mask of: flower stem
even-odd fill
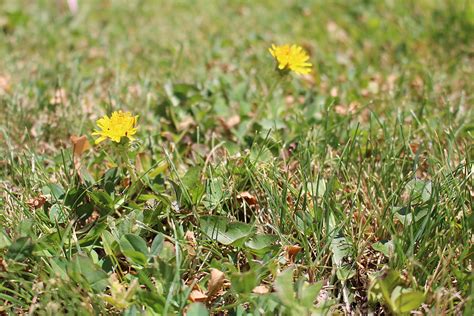
[[[262,104],[258,107],[256,112],[254,116],[248,125],[247,130],[251,128],[253,125],[258,119],[262,113],[262,111],[266,109],[271,97],[276,89],[282,81],[284,77],[285,76],[280,74],[270,87],[267,94],[263,100]]]
[[[136,183],[138,179],[138,178],[134,169],[134,168],[130,162],[130,160],[128,156],[128,151],[127,153],[128,146],[121,146],[119,149],[119,154],[121,159],[121,163],[123,167],[127,170],[131,178],[132,183]]]

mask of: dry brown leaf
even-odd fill
[[[422,90],[424,86],[424,82],[420,75],[418,75],[412,80],[411,85],[411,86],[417,90],[417,91],[421,91]]]
[[[419,144],[417,143],[410,143],[409,145],[411,150],[412,150],[413,153],[417,153],[417,152],[419,148]]]
[[[229,130],[236,126],[240,123],[240,116],[236,114],[228,118],[221,118],[223,117],[218,118],[219,121],[223,127],[227,130]]]
[[[100,216],[100,215],[95,209],[90,216],[86,219],[86,224],[90,224],[96,221]]]
[[[303,16],[308,17],[312,15],[312,12],[310,8],[306,7],[304,7],[303,10]]]
[[[316,299],[319,305],[319,303],[325,302],[330,299],[330,294],[328,290],[323,288],[324,289],[321,289]]]
[[[190,257],[195,257],[196,255],[196,249],[192,246],[188,244],[187,245],[186,243],[185,248],[187,252],[187,255]]]
[[[210,275],[210,279],[208,283],[208,292],[207,294],[210,298],[223,288],[225,277],[224,273],[221,271],[217,269],[213,268],[211,271]]]
[[[257,204],[257,198],[253,195],[251,194],[247,191],[243,192],[241,192],[241,193],[237,195],[237,199],[241,199],[246,201],[248,204],[252,206]]]
[[[288,245],[290,246],[285,246],[286,255],[288,260],[292,262],[294,262],[294,260],[296,256],[302,249],[303,248],[298,245]]]
[[[122,187],[126,188],[130,187],[131,183],[131,179],[130,177],[126,177],[122,179],[121,184]]]
[[[54,96],[49,100],[50,104],[55,105],[63,104],[67,102],[67,99],[66,92],[63,88],[55,90]]]
[[[89,114],[89,115],[94,113],[94,117],[95,115],[94,110],[94,106],[96,103],[91,95],[85,95],[80,101],[80,105],[82,110],[84,114]]]
[[[161,136],[166,139],[166,140],[171,142],[172,140],[173,142],[173,134],[171,132],[167,131],[163,131],[162,133],[161,131]]]
[[[379,82],[375,80],[371,80],[368,84],[367,89],[371,94],[378,94],[380,90],[379,83]]]
[[[208,298],[208,296],[203,293],[199,290],[194,290],[190,292],[189,299],[193,302],[206,302]]]
[[[175,249],[176,251],[174,244],[172,242],[165,240],[163,244],[164,248],[173,253],[175,253]]]
[[[72,135],[70,138],[73,148],[73,155],[74,167],[80,178],[81,176],[81,163],[80,158],[83,153],[90,148],[90,145],[85,135],[81,136]]]
[[[396,83],[398,79],[398,76],[395,74],[390,74],[387,78],[387,86],[389,91],[393,91],[395,88]]]
[[[0,259],[0,271],[7,271],[8,266],[7,265],[3,258],[1,256]]]
[[[348,113],[348,109],[345,106],[341,105],[336,105],[334,108],[335,112],[340,115],[346,115]]]
[[[334,108],[336,113],[340,115],[344,115],[351,114],[355,112],[358,106],[358,103],[356,102],[351,102],[348,106],[344,105],[336,105]]]
[[[225,63],[219,60],[210,60],[206,65],[207,69],[213,69],[217,68],[224,72],[225,73],[231,72],[236,70],[237,68],[235,65],[227,63]]]
[[[3,92],[6,93],[10,92],[11,88],[10,79],[10,77],[5,75],[0,75],[0,96]]]
[[[335,40],[342,42],[347,42],[348,40],[348,36],[345,30],[336,23],[334,21],[330,21],[326,24],[326,28],[330,37]]]
[[[311,86],[314,86],[316,83],[316,79],[314,74],[310,73],[311,74],[305,74],[301,76],[302,80],[307,84]]]
[[[288,95],[285,97],[285,101],[286,105],[293,105],[295,102],[296,101],[294,96],[292,95]]]
[[[196,244],[196,240],[195,235],[193,231],[189,231],[188,229],[185,234],[185,238],[189,244],[195,246]]]
[[[128,87],[128,91],[132,96],[136,98],[140,96],[142,94],[142,90],[140,85],[139,84],[135,84]]]
[[[70,138],[71,141],[73,146],[73,152],[75,157],[80,157],[84,152],[90,148],[90,145],[85,135],[81,136],[72,135]]]
[[[192,257],[196,256],[196,247],[197,245],[195,236],[193,232],[191,231],[187,231],[185,234],[185,238],[187,242],[186,247],[188,255],[192,256]]]
[[[298,148],[298,144],[297,142],[293,142],[288,145],[288,149],[287,149],[289,154],[293,154],[297,149]]]
[[[266,294],[270,292],[270,290],[268,286],[262,285],[258,285],[260,286],[256,286],[252,291],[253,293],[258,294]]]
[[[41,195],[41,196],[31,199],[27,202],[28,206],[33,209],[37,209],[41,207],[46,203],[46,199],[45,197]]]
[[[182,131],[187,130],[191,127],[196,125],[196,124],[194,120],[191,116],[186,116],[182,121],[177,124],[177,127],[178,131]]]
[[[88,57],[91,59],[105,58],[104,57],[106,54],[105,50],[101,48],[97,47],[91,47],[88,52]]]
[[[143,161],[145,161],[149,160],[146,154],[147,153],[141,152],[137,154],[135,161],[135,167],[137,171],[144,171],[143,164],[142,160]]]

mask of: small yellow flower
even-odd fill
[[[137,130],[135,126],[137,121],[138,116],[132,116],[130,112],[114,111],[110,118],[106,115],[102,118],[98,119],[96,123],[101,130],[96,130],[91,134],[101,136],[95,140],[96,145],[97,144],[109,138],[113,141],[119,143],[122,137],[126,137],[132,141],[134,139],[133,135],[136,134]]]
[[[305,50],[301,47],[297,45],[288,45],[277,46],[273,44],[269,50],[271,54],[276,60],[278,63],[278,69],[283,70],[287,69],[292,71],[298,74],[307,74],[311,72],[312,64],[308,62],[309,57]]]

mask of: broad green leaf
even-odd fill
[[[80,187],[76,187],[69,189],[64,198],[64,205],[66,205],[71,208],[75,208],[76,207],[80,204],[83,199],[85,195],[85,191],[84,188]]]
[[[399,272],[394,270],[390,270],[387,274],[379,278],[379,282],[383,285],[383,288],[387,289],[387,292],[392,292],[393,290],[397,285],[400,281],[400,276]]]
[[[392,210],[395,211],[394,216],[404,225],[410,225],[417,222],[427,215],[429,211],[425,208],[419,207],[397,207]]]
[[[238,246],[242,245],[244,240],[248,238],[253,232],[253,228],[251,225],[239,222],[229,222],[228,218],[217,216],[205,216],[200,219],[200,224],[201,228],[206,235],[210,238],[219,242],[225,245],[233,245]]]
[[[374,302],[378,301],[383,300],[389,304],[391,299],[391,294],[393,290],[398,284],[400,280],[400,277],[398,272],[394,270],[390,270],[382,275],[377,276],[373,279],[369,288],[369,299]]]
[[[114,210],[113,205],[114,207],[114,203],[113,199],[107,192],[103,191],[92,191],[94,192],[89,192],[88,196],[92,199],[100,214],[102,215],[106,215],[113,212]]]
[[[258,253],[263,253],[267,251],[268,251],[278,238],[276,235],[262,234],[258,234],[260,235],[255,235],[251,237],[245,243],[245,247],[246,247]]]
[[[85,219],[87,218],[93,213],[94,209],[94,205],[92,203],[88,203],[86,204],[82,204],[76,208],[75,208],[71,211],[74,211],[77,217],[81,219]]]
[[[146,256],[148,256],[149,251],[145,240],[139,236],[138,235],[130,234],[126,234],[121,237],[120,242],[120,246],[123,252],[124,251],[131,250],[143,253]]]
[[[69,276],[74,280],[90,287],[97,292],[103,291],[108,284],[108,278],[107,274],[96,265],[93,262],[90,258],[84,255],[75,255],[69,263],[67,267],[67,271]],[[87,283],[82,282],[84,279]]]
[[[268,119],[263,119],[259,121],[260,126],[264,129],[267,130],[273,130],[282,129],[286,128],[286,124],[282,121],[273,119],[274,120]]]
[[[387,257],[391,257],[393,255],[394,251],[394,245],[392,240],[388,240],[390,241],[380,241],[371,245],[373,249],[382,253]]]
[[[431,181],[426,181],[418,179],[413,179],[406,184],[405,191],[410,197],[410,203],[415,204],[423,202],[427,202],[431,198],[432,190],[432,185]]]
[[[207,209],[214,209],[220,205],[223,198],[223,192],[222,188],[224,187],[224,182],[222,178],[215,178],[208,180],[206,186],[206,197],[204,202]]]
[[[331,245],[331,250],[333,254],[332,258],[333,262],[336,266],[341,266],[343,262],[343,258],[350,255],[351,253],[351,246],[344,237],[337,237],[332,240]]]
[[[11,245],[11,241],[10,240],[7,236],[5,231],[3,229],[1,230],[0,231],[0,249],[2,249]]]
[[[240,152],[240,147],[235,143],[230,141],[226,141],[223,147],[224,147],[231,156],[236,154]]]
[[[191,167],[187,172],[182,179],[183,183],[191,197],[191,202],[194,204],[198,204],[200,201],[205,191],[205,187],[201,180],[201,168],[197,167]]]
[[[66,215],[58,204],[54,204],[50,207],[49,212],[49,217],[51,221],[51,222],[56,223],[56,222],[61,224],[67,221],[67,217]]]
[[[119,181],[118,174],[118,169],[116,168],[111,168],[106,171],[103,177],[103,185],[105,190],[108,194],[112,194],[114,192],[116,183]]]
[[[145,266],[147,262],[147,256],[141,252],[129,249],[127,250],[123,250],[122,252],[129,260],[130,258],[131,263],[141,266]]]
[[[167,161],[163,160],[162,160],[148,173],[148,177],[151,179],[153,179],[159,175],[160,174],[161,174],[168,169],[169,165]]]
[[[337,276],[340,281],[345,281],[355,276],[356,272],[356,271],[348,266],[347,266],[344,265],[337,268],[336,273]]]
[[[254,164],[256,164],[260,162],[270,162],[273,158],[273,156],[270,150],[266,147],[256,148],[258,147],[252,147],[249,158],[250,158],[250,161]]]
[[[209,313],[206,307],[201,303],[192,303],[191,306],[190,304],[186,313],[187,316],[208,316],[209,314]]]
[[[65,260],[67,259],[61,258],[51,258],[49,262],[52,272],[54,272],[54,275],[59,276],[64,280],[69,280],[69,277],[67,273],[67,267],[68,261]]]
[[[6,255],[6,257],[16,261],[20,261],[26,259],[24,258],[30,257],[33,251],[34,247],[34,245],[31,238],[27,237],[21,237],[16,240],[9,246],[8,251]]]
[[[85,236],[81,236],[81,238],[79,242],[81,246],[94,242],[100,238],[103,231],[107,228],[107,224],[104,222],[99,222],[93,226],[90,230],[88,230]]]
[[[309,308],[313,307],[315,299],[316,299],[322,287],[323,283],[320,281],[313,284],[306,284],[308,283],[303,284],[299,297],[300,304],[309,309]]]
[[[53,257],[57,256],[57,252],[61,250],[61,236],[57,232],[53,231],[52,233],[46,234],[39,238],[38,238],[35,246],[35,250],[34,254],[36,255],[49,257]]]
[[[35,238],[36,236],[35,231],[34,233],[35,220],[32,218],[28,218],[19,222],[17,226],[16,225],[17,231],[18,231],[20,236],[29,236]]]
[[[319,181],[312,182],[308,182],[307,184],[307,188],[311,195],[315,197],[323,197],[326,191],[326,181],[323,179],[319,179]]]
[[[86,166],[81,166],[80,169],[80,173],[82,178],[87,186],[91,186],[95,184],[96,182],[92,175],[90,173]]]
[[[398,296],[393,302],[394,307],[401,313],[407,313],[415,310],[420,307],[423,302],[424,302],[425,298],[423,293],[418,291],[414,291],[410,289],[411,290],[402,290]]]
[[[245,294],[251,293],[251,292],[258,284],[259,280],[256,273],[255,269],[253,269],[246,272],[240,273],[234,273],[230,275],[231,282],[233,290],[238,293],[247,293]]]
[[[104,230],[101,235],[101,237],[103,248],[106,254],[110,256],[114,256],[113,243],[116,242],[115,238],[109,231],[105,230]]]
[[[294,284],[293,279],[293,274],[294,270],[291,268],[284,271],[276,277],[275,282],[275,289],[278,297],[279,297],[283,304],[290,306],[295,304],[295,296],[293,284]]]
[[[42,191],[44,195],[51,195],[52,198],[54,202],[55,202],[63,198],[64,194],[65,193],[63,188],[56,184],[52,183],[50,183],[42,188]]]
[[[122,253],[133,263],[141,266],[145,266],[147,262],[147,257],[149,256],[149,252],[145,241],[140,236],[132,234],[126,234],[121,237],[119,242]]]
[[[156,256],[161,253],[161,251],[163,248],[164,238],[163,234],[159,233],[155,236],[155,237],[151,245],[150,250],[150,256]]]

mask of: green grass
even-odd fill
[[[359,314],[472,314],[473,172],[474,5],[469,1],[341,1],[80,1],[78,14],[71,14],[65,1],[6,1],[0,2],[0,178],[0,314],[184,314],[274,315]],[[139,115],[137,140],[128,153],[140,180],[133,182],[109,143],[97,147],[91,134],[98,118],[120,108]],[[309,77],[290,76],[272,90],[277,74],[268,46],[287,42],[300,44],[309,51],[315,72]],[[74,164],[71,135],[86,135],[91,146]],[[201,303],[192,303],[188,297],[193,290],[209,296]],[[264,286],[268,293],[257,294]]]

